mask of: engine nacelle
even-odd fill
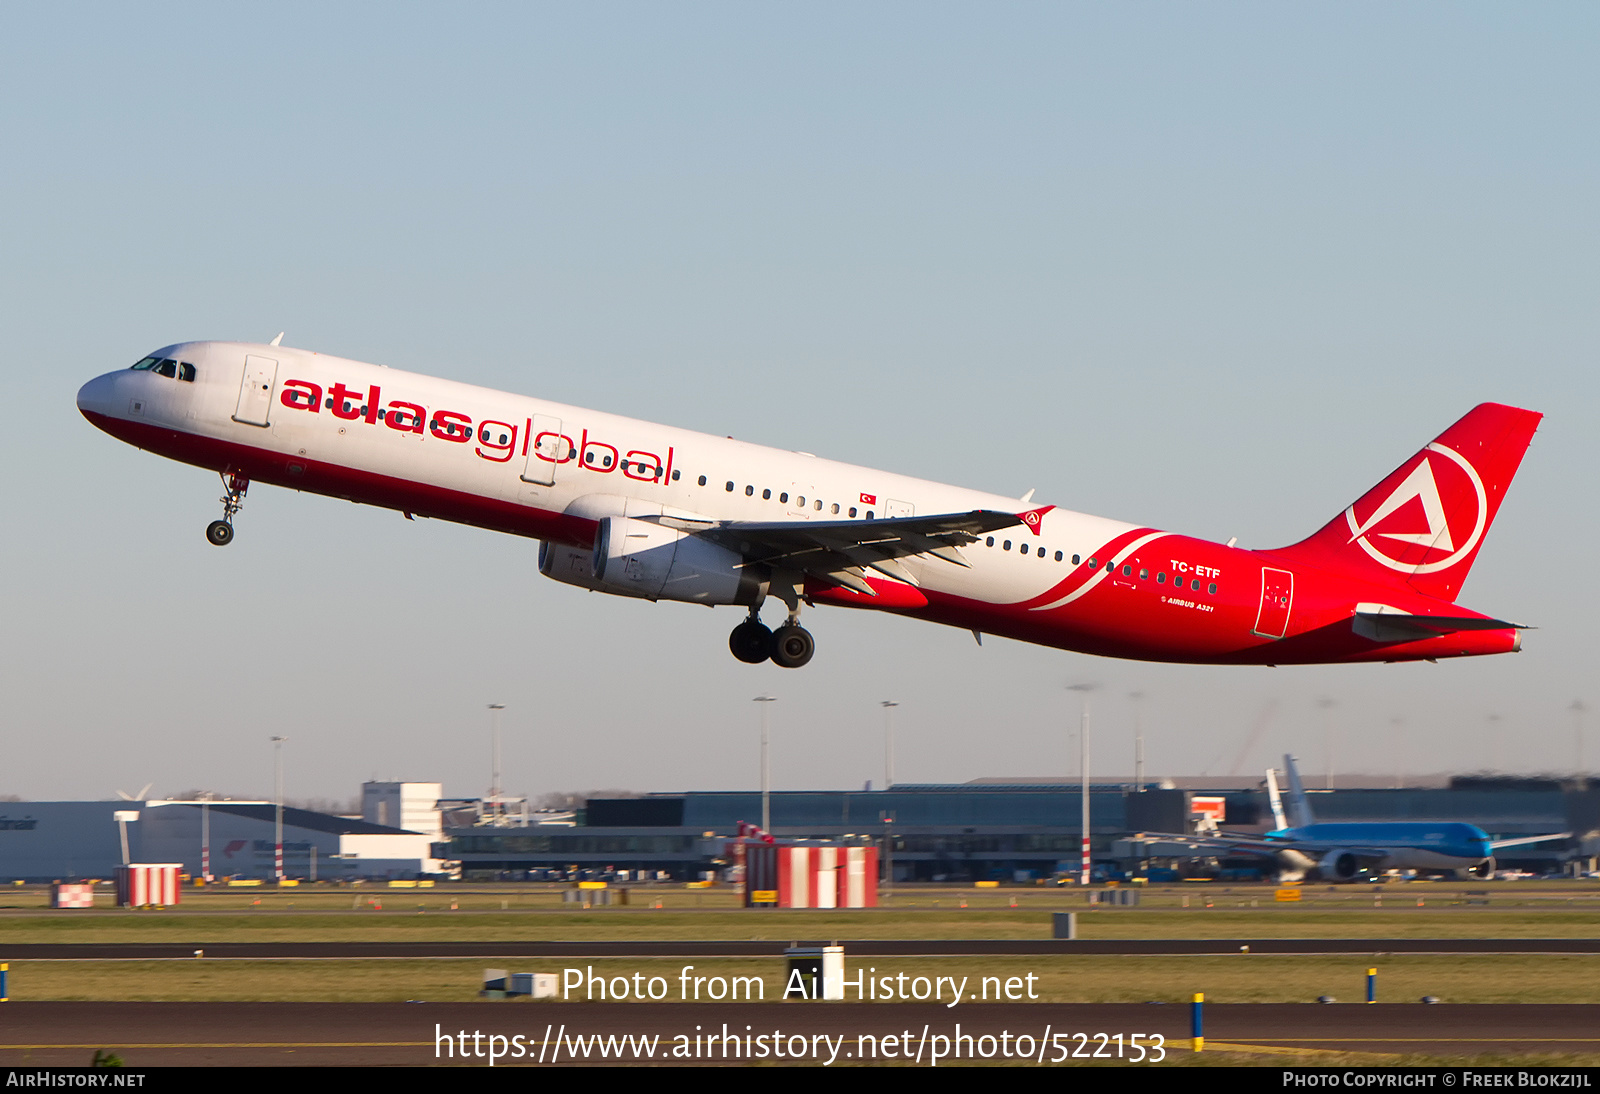
[[[1494,857],[1489,857],[1464,870],[1465,879],[1488,879],[1494,876],[1496,865]]]
[[[755,570],[744,567],[741,555],[687,533],[649,521],[615,516],[599,520],[593,547],[589,551],[545,542],[540,549],[540,572],[553,579],[597,591],[655,600],[665,599],[712,605],[752,605],[766,594],[766,581]]]
[[[1319,872],[1325,880],[1346,882],[1355,880],[1367,872],[1361,859],[1356,853],[1346,850],[1333,850],[1324,855],[1318,865]]]

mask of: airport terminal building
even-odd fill
[[[282,810],[285,876],[328,880],[398,879],[449,874],[471,879],[545,879],[616,875],[694,880],[723,875],[733,862],[732,843],[742,824],[760,824],[764,807],[759,792],[696,791],[591,799],[579,810],[564,813],[507,811],[504,801],[441,800],[439,783],[366,783],[362,818],[292,808]],[[1080,786],[1039,780],[982,780],[965,784],[897,785],[886,790],[774,792],[768,802],[774,837],[878,848],[882,871],[896,881],[1022,881],[1078,872],[1080,842]],[[123,858],[124,829],[130,861],[181,863],[190,875],[202,873],[202,848],[209,845],[211,874],[218,877],[273,877],[276,807],[268,801],[163,801],[0,803],[0,880],[49,881],[108,877]],[[1496,855],[1499,867],[1540,873],[1593,871],[1600,851],[1600,780],[1457,777],[1426,786],[1382,787],[1356,780],[1309,793],[1319,821],[1468,821],[1498,840],[1568,832],[1571,837],[1509,849]],[[1249,836],[1272,827],[1266,789],[1248,780],[1105,781],[1090,787],[1090,838],[1095,866],[1105,876],[1269,876],[1275,863],[1258,857],[1196,853],[1171,842],[1142,840],[1142,833],[1191,834],[1207,823]],[[118,824],[119,812],[138,819]]]
[[[898,785],[883,791],[774,792],[770,796],[771,831],[776,837],[878,845],[883,870],[897,881],[1023,880],[1077,872],[1080,843],[1081,787],[1062,783],[982,781],[956,785]],[[447,827],[438,855],[457,864],[466,877],[570,876],[584,872],[639,871],[692,879],[723,871],[731,862],[730,842],[741,822],[760,823],[763,801],[757,792],[687,792],[589,801],[574,826]],[[1593,869],[1600,850],[1600,780],[1458,778],[1439,785],[1408,788],[1349,786],[1310,792],[1319,821],[1461,821],[1476,824],[1496,840],[1571,831],[1573,838],[1516,848],[1498,856],[1499,866],[1539,873]],[[1133,838],[1144,832],[1193,833],[1209,816],[1231,832],[1259,834],[1273,826],[1266,790],[1249,782],[1193,779],[1134,785],[1126,781],[1093,784],[1090,794],[1090,836],[1095,864],[1103,870],[1136,873],[1152,868],[1237,876],[1271,873],[1270,862],[1247,858],[1178,860],[1173,848],[1145,844]]]
[[[185,873],[201,875],[203,848],[209,846],[212,876],[267,879],[275,876],[277,806],[266,801],[152,801],[44,802],[0,803],[0,880],[48,881],[110,878],[124,860],[124,838],[128,862],[180,863]],[[439,832],[435,808],[432,831],[412,831],[360,819],[286,807],[283,814],[284,873],[290,878],[335,880],[407,878],[441,873],[444,866],[429,854]],[[431,784],[436,801],[438,784]]]

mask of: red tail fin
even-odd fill
[[[1449,601],[1455,600],[1542,417],[1540,413],[1487,402],[1476,407],[1310,538],[1272,553],[1295,561],[1379,581],[1407,584],[1419,593]]]

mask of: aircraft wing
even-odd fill
[[[1284,840],[1271,840],[1254,836],[1233,836],[1223,833],[1212,836],[1204,836],[1154,832],[1142,832],[1137,835],[1144,839],[1185,845],[1196,851],[1256,853],[1261,854],[1275,854],[1282,851],[1299,849],[1295,843]]]
[[[801,572],[804,576],[871,596],[877,595],[865,579],[865,570],[874,570],[894,580],[917,586],[917,580],[897,559],[926,554],[963,567],[969,566],[958,550],[989,532],[1025,523],[1014,513],[977,509],[968,513],[849,521],[715,522],[666,517],[661,521],[742,554],[749,564]]]
[[[1503,840],[1495,840],[1490,842],[1490,846],[1496,850],[1502,848],[1571,838],[1572,832],[1561,832],[1544,835]]]

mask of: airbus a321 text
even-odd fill
[[[829,604],[874,609],[1073,651],[1153,661],[1257,665],[1416,660],[1510,652],[1521,646],[1518,625],[1461,608],[1454,603],[1542,415],[1498,404],[1480,404],[1306,540],[1275,550],[1250,550],[996,495],[281,346],[198,341],[170,346],[82,386],[77,405],[92,424],[129,444],[222,474],[224,515],[206,530],[211,543],[225,546],[249,484],[266,483],[538,539],[540,573],[579,588],[646,599],[746,607],[729,645],[740,661],[798,667],[812,659],[814,639],[798,622],[803,605]],[[769,597],[786,606],[786,622],[770,631],[758,614]]]

